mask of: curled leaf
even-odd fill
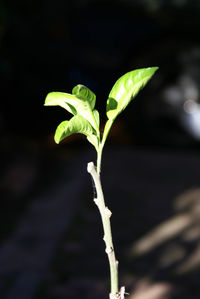
[[[50,92],[46,97],[44,105],[47,106],[59,106],[65,109],[74,115],[78,114],[77,113],[76,107],[77,105],[76,97],[70,94],[61,92]]]
[[[54,138],[56,143],[58,144],[59,143],[64,139],[69,136],[75,133],[80,133],[85,135],[88,137],[92,136],[94,132],[94,131],[91,125],[86,119],[79,115],[75,115],[77,116],[72,117],[70,121],[64,121],[60,123],[56,130]]]
[[[99,135],[99,131],[98,126],[96,122],[95,116],[96,112],[93,114],[95,102],[96,102],[96,97],[94,93],[89,90],[89,89],[82,85],[78,85],[72,90],[73,94],[71,94],[60,92],[52,92],[48,94],[45,100],[45,106],[60,106],[66,109],[66,110],[74,115],[80,115],[90,122],[90,123],[95,130],[96,130],[96,134]]]
[[[96,96],[90,89],[83,85],[79,84],[80,85],[75,86],[72,91],[72,94],[76,96],[78,98],[82,100],[86,101],[90,104],[91,110],[93,110],[95,106],[96,100]]]

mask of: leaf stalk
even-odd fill
[[[107,120],[104,130],[101,142],[100,142],[97,152],[97,172],[100,176],[101,167],[101,163],[103,147],[104,147],[105,143],[106,140],[112,125],[114,120]]]

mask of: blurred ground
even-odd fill
[[[62,149],[53,160],[50,153],[45,157],[26,150],[26,156],[18,153],[16,161],[1,179],[1,187],[4,191],[4,203],[1,209],[1,232],[3,237],[0,252],[0,298],[53,298],[106,298],[109,287],[107,261],[104,252],[104,244],[102,240],[102,231],[100,218],[96,207],[93,203],[93,190],[91,180],[86,171],[86,165],[88,161],[94,160],[94,153],[86,151],[70,153]],[[200,228],[199,217],[200,209],[199,167],[200,159],[198,153],[190,152],[170,151],[166,152],[139,150],[122,147],[108,147],[104,153],[102,179],[107,204],[113,213],[112,221],[114,240],[118,257],[120,261],[120,283],[126,286],[131,298],[147,299],[180,298],[195,299],[199,297],[199,275],[200,257],[199,244]],[[21,186],[20,180],[29,186],[29,190],[16,187],[16,179]],[[9,174],[13,178],[6,191],[6,184]],[[20,156],[24,163],[17,161]]]

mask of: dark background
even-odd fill
[[[116,226],[116,240],[119,244],[119,253],[124,263],[122,270],[123,283],[129,286],[129,293],[139,288],[145,292],[137,299],[198,298],[200,292],[197,277],[200,273],[190,270],[188,276],[176,273],[177,260],[168,266],[154,269],[155,259],[161,255],[160,251],[154,251],[136,261],[126,253],[132,243],[164,221],[180,213],[174,210],[174,199],[186,191],[195,192],[195,201],[199,202],[199,190],[200,103],[200,45],[199,40],[200,18],[200,4],[198,0],[155,0],[91,1],[87,0],[61,1],[44,0],[38,1],[0,1],[0,76],[1,98],[0,121],[0,155],[1,170],[0,174],[1,208],[0,230],[2,238],[0,254],[1,272],[0,292],[2,298],[95,298],[102,298],[108,288],[106,264],[102,255],[104,248],[100,241],[95,239],[102,231],[91,231],[89,226],[99,225],[95,208],[90,208],[92,188],[85,169],[86,163],[95,158],[95,154],[82,136],[78,135],[73,136],[59,146],[54,144],[53,137],[56,126],[62,121],[71,117],[59,107],[43,107],[45,97],[49,91],[70,92],[75,85],[81,83],[90,88],[97,96],[96,108],[100,111],[102,128],[106,120],[105,113],[106,99],[115,81],[123,74],[133,69],[151,66],[159,66],[159,70],[130,106],[118,117],[109,137],[103,161],[105,191],[118,215],[113,221]],[[180,235],[174,236],[168,245],[162,240],[163,250],[178,252],[178,261],[187,260],[197,251],[197,257],[194,264],[198,265],[199,234],[190,243],[178,240],[180,252],[174,249]],[[52,203],[66,195],[70,198],[78,198],[76,205],[69,200],[63,208],[61,201],[55,216],[53,212],[56,208],[47,202],[52,195]],[[44,234],[38,237],[40,229],[29,228],[28,219],[33,210],[37,210],[33,223],[44,224]],[[123,199],[126,193],[127,203],[122,216],[123,225],[120,220],[121,203],[119,194]],[[25,258],[24,250],[35,250],[38,249],[38,255]],[[187,205],[184,215],[192,215],[196,231],[200,228]],[[58,227],[47,230],[52,221]],[[94,261],[90,260],[91,256],[88,247],[93,251]],[[35,267],[44,258],[44,265]]]
[[[190,88],[196,88],[198,93],[199,81],[198,71],[199,61],[199,46],[198,42],[199,18],[199,6],[198,1],[150,1],[67,1],[20,1],[16,3],[11,1],[1,2],[1,62],[0,66],[1,84],[1,129],[3,136],[22,135],[44,140],[47,135],[52,132],[59,121],[65,118],[65,113],[56,108],[42,108],[46,93],[54,90],[70,92],[77,83],[83,83],[97,94],[97,105],[104,118],[105,105],[108,93],[118,77],[126,72],[136,68],[152,66],[160,66],[159,72],[153,80],[120,120],[130,137],[130,142],[139,145],[190,146],[194,145],[186,128],[182,127],[180,118],[183,103],[190,96],[184,94],[184,78]],[[167,92],[171,87],[178,88],[175,92]],[[171,93],[175,98],[168,99]],[[181,93],[180,99],[176,93]]]

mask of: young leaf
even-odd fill
[[[61,92],[50,92],[46,97],[44,105],[47,106],[60,106],[65,109],[69,112],[73,114],[74,115],[78,114],[77,113],[75,106],[76,106],[76,97],[70,94]]]
[[[59,143],[64,139],[69,136],[75,133],[80,133],[85,135],[88,137],[92,136],[94,131],[91,125],[86,119],[79,115],[75,115],[77,116],[72,117],[70,121],[64,121],[61,123],[59,125],[56,130],[54,138],[56,143],[58,144]]]
[[[106,111],[108,119],[114,120],[126,107],[130,102],[147,83],[151,78],[158,68],[159,67],[150,67],[148,68],[138,69],[127,73],[118,79],[114,85],[108,97]]]
[[[70,94],[61,92],[52,92],[48,94],[45,100],[45,104],[43,105],[50,106],[55,106],[57,105],[62,107],[66,109],[66,110],[74,115],[80,115],[84,117],[85,119],[89,121],[92,126],[96,131],[96,134],[99,135],[99,130],[94,114],[93,116],[93,111],[92,111],[94,107],[96,99],[96,96],[87,88],[82,85],[77,85],[73,90],[74,95]]]
[[[100,123],[100,119],[98,110],[93,110],[93,114],[97,125],[99,129]]]
[[[78,98],[82,100],[86,101],[90,104],[91,110],[93,110],[95,106],[96,100],[96,96],[90,89],[83,85],[79,84],[80,85],[75,86],[72,91],[72,94],[76,96]]]

